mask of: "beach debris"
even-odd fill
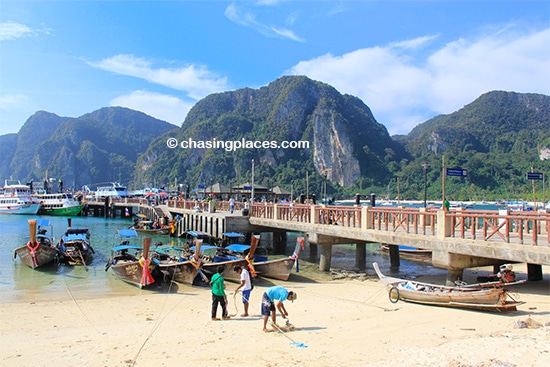
[[[374,277],[368,275],[367,273],[363,272],[359,272],[348,270],[331,270],[331,275],[333,280],[347,280],[345,279],[364,281],[374,279]]]
[[[531,329],[544,327],[542,323],[535,320],[530,317],[526,318],[528,319],[522,320],[518,320],[513,324],[513,328],[516,329],[531,328]]]

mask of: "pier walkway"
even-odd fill
[[[500,264],[504,262],[527,263],[533,280],[542,276],[542,265],[550,265],[550,213],[546,211],[531,212],[502,210],[494,211],[465,210],[461,209],[448,211],[420,208],[356,206],[329,206],[321,205],[256,203],[251,205],[247,216],[241,214],[242,207],[236,207],[237,214],[229,215],[228,202],[215,202],[216,210],[209,210],[208,203],[189,201],[167,201],[162,207],[163,212],[169,213],[174,217],[179,214],[181,218],[176,228],[179,236],[187,229],[204,231],[219,238],[224,231],[257,232],[289,231],[307,233],[308,242],[321,246],[319,269],[327,271],[330,267],[332,245],[356,243],[356,264],[365,264],[365,243],[372,242],[390,245],[395,250],[400,245],[432,250],[432,265],[449,269],[448,279],[460,277],[464,268]],[[140,212],[151,215],[156,213],[145,199],[126,199],[121,204],[115,201],[112,205],[133,206]]]

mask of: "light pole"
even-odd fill
[[[423,164],[424,170],[424,208],[428,207],[427,206],[427,174],[428,166],[430,166],[426,163]]]
[[[254,159],[252,159],[252,163],[251,180],[251,203],[254,203]]]

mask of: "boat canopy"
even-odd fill
[[[200,250],[203,252],[207,250],[215,249],[219,249],[219,247],[218,246],[208,245],[202,245]],[[195,251],[196,250],[196,246],[193,246],[189,248],[191,251]]]
[[[250,249],[250,245],[242,244],[233,244],[226,247],[224,248],[227,250],[236,252],[240,253],[244,253],[245,251]]]
[[[245,237],[245,235],[240,233],[234,232],[224,232],[221,234],[229,238],[234,238]]]
[[[134,249],[139,250],[143,249],[139,246],[137,245],[121,244],[123,245],[118,245],[113,247],[113,251],[131,250]]]
[[[72,233],[70,234],[65,234],[67,235],[63,236],[63,240],[66,242],[71,241],[87,241],[88,239],[88,237],[83,233]]]
[[[38,219],[37,224],[39,226],[50,226],[50,222],[49,219]]]
[[[121,237],[135,237],[137,236],[137,232],[133,229],[122,229],[118,230],[118,232]]]
[[[209,236],[209,234],[205,232],[201,231],[195,231],[187,230],[186,233],[194,237],[198,237]]]

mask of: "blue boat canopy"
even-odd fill
[[[37,224],[39,226],[50,226],[50,222],[49,219],[38,219]]]
[[[202,245],[201,248],[201,252],[205,252],[203,251],[213,249],[218,249],[219,247],[211,245]],[[192,246],[191,248],[190,246],[190,250],[194,251],[196,250],[196,246]]]
[[[234,238],[245,237],[244,234],[239,233],[235,232],[224,232],[221,234],[229,238]]]
[[[140,250],[143,249],[139,246],[135,245],[123,244],[125,245],[118,245],[114,247],[113,246],[113,251],[131,250],[132,249]]]
[[[205,232],[201,231],[195,231],[187,230],[186,233],[194,237],[210,236],[209,235],[209,234]]]
[[[122,229],[118,230],[118,232],[121,237],[135,237],[137,236],[137,232],[133,229]]]
[[[250,249],[250,245],[242,244],[233,244],[226,247],[224,248],[227,250],[233,251],[235,252],[244,253],[245,251]]]
[[[88,237],[84,234],[70,234],[63,236],[63,240],[67,242],[68,241],[73,241],[77,240],[82,241],[87,241],[88,239]]]

